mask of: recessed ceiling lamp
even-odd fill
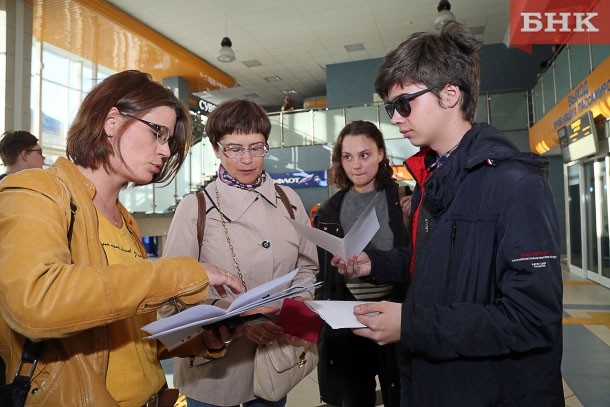
[[[456,20],[455,15],[451,11],[451,5],[448,0],[440,0],[440,1],[437,7],[438,14],[434,21],[434,25],[433,26],[436,31],[440,32],[443,26],[449,21]]]
[[[232,42],[228,36],[228,23],[227,18],[225,15],[226,27],[226,36],[222,39],[221,44],[221,49],[219,50],[219,54],[217,58],[219,62],[227,63],[235,61],[236,57],[235,58],[235,53],[232,48]]]

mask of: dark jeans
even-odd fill
[[[348,345],[351,356],[346,359],[345,380],[346,386],[343,396],[343,407],[360,407],[376,405],[376,381],[374,377],[378,376],[384,405],[386,407],[398,407],[400,402],[400,389],[399,374],[396,364],[394,345],[381,346],[368,339],[351,334],[348,340]]]

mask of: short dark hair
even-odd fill
[[[412,35],[386,56],[377,74],[375,85],[376,92],[386,101],[391,86],[420,83],[431,89],[434,94],[438,97],[441,90],[448,84],[458,86],[462,92],[461,108],[463,118],[474,124],[478,102],[480,73],[480,61],[478,53],[481,44],[471,32],[462,25],[454,21],[449,21],[443,27],[440,33],[431,33],[419,32]]]
[[[264,109],[256,103],[245,99],[231,99],[220,104],[212,111],[208,117],[206,125],[206,133],[210,142],[215,150],[218,148],[216,143],[220,141],[225,135],[236,133],[240,134],[261,133],[267,142],[271,129],[270,121]]]
[[[174,110],[176,114],[176,123],[173,135],[168,142],[170,155],[164,162],[160,172],[154,176],[151,182],[163,182],[173,179],[185,159],[192,140],[192,124],[190,113],[169,88],[153,80],[150,74],[134,70],[128,70],[110,76],[94,87],[84,99],[68,132],[66,149],[67,155],[75,164],[88,168],[95,169],[102,167],[108,170],[110,165],[110,156],[113,151],[112,146],[104,129],[105,119],[114,106],[121,112],[136,116],[144,114],[155,108],[165,106]],[[120,140],[130,122],[126,122],[119,130],[116,136]],[[122,161],[120,149],[118,153]]]
[[[334,184],[342,190],[350,189],[354,184],[348,177],[342,165],[342,143],[345,137],[352,136],[362,135],[374,141],[378,149],[383,150],[384,154],[384,159],[378,164],[378,171],[375,177],[375,187],[379,190],[385,189],[389,185],[394,182],[392,169],[390,165],[384,138],[383,135],[376,125],[368,121],[357,120],[350,123],[342,129],[334,145],[332,155],[332,166],[330,170],[329,180],[331,184]]]
[[[2,134],[2,138],[0,141],[0,154],[2,161],[5,166],[9,166],[15,164],[20,153],[25,150],[33,148],[38,144],[38,140],[34,135],[27,131],[19,130],[14,131],[6,131]]]

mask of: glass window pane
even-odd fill
[[[592,44],[591,47],[591,54],[592,58],[593,68],[594,69],[606,59],[610,54],[610,45],[606,44]]]
[[[333,144],[339,133],[345,125],[343,113],[343,109],[334,109],[332,110],[326,110],[314,111],[314,144]]]
[[[554,79],[554,72],[552,68],[544,73],[542,78],[543,82],[543,91],[544,105],[545,113],[551,109],[555,106],[556,102],[555,98]]]
[[[534,115],[535,113],[534,122],[539,121],[544,115],[542,85],[542,81],[539,81],[533,89],[533,93]]]
[[[377,126],[379,126],[377,114],[377,110],[376,106],[360,106],[346,109],[346,125],[356,120],[360,120],[367,121],[371,122]]]
[[[487,102],[488,94],[480,94],[479,96],[477,110],[475,120],[475,122],[489,123],[488,115]]]
[[[68,115],[67,108],[69,105],[68,92],[67,88],[45,80],[42,80],[42,102],[41,100],[42,115],[41,124],[42,138],[45,146],[56,147],[60,148],[65,146],[68,123]]]
[[[69,67],[70,63],[69,59],[64,56],[59,55],[47,49],[45,43],[45,49],[43,49],[43,67],[42,74],[44,79],[66,86],[69,84],[69,75],[70,71]]]
[[[557,101],[561,100],[564,97],[571,91],[570,82],[569,61],[568,63],[569,56],[567,50],[564,49],[557,57],[554,63],[555,77],[556,97]]]
[[[568,204],[570,228],[570,252],[571,264],[581,269],[582,269],[582,256],[581,225],[580,194],[579,169],[579,164],[568,166]]]
[[[587,248],[587,258],[588,270],[598,273],[598,251],[596,227],[595,188],[594,162],[587,162],[584,166],[585,196],[585,204]]]
[[[512,93],[490,94],[490,106],[491,124],[495,127],[501,130],[516,130],[528,128],[527,107],[527,96],[525,92],[516,92]]]
[[[569,55],[571,68],[572,83],[573,87],[575,87],[586,78],[591,71],[590,68],[589,45],[580,45],[569,45]]]
[[[281,147],[281,131],[282,133],[281,124],[281,117],[278,113],[277,115],[269,115],[269,119],[271,123],[271,129],[268,141],[269,146],[272,148],[277,147]]]
[[[124,189],[119,194],[119,201],[131,212],[137,212],[152,213],[153,193],[153,188],[152,183],[148,185]]]
[[[81,89],[82,79],[82,62],[80,61],[71,60],[70,62],[69,83],[68,85],[72,88],[77,89]]]
[[[384,106],[381,104],[376,105],[379,110],[380,125],[380,129],[386,140],[393,139],[402,139],[403,137],[399,131],[398,126],[394,125],[390,122],[390,118],[385,110]]]
[[[286,113],[282,114],[284,137],[284,146],[289,146],[312,145],[312,114],[309,110],[304,112],[294,113]]]

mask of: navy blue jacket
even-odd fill
[[[405,163],[418,183],[413,195],[413,206],[415,244],[411,282],[402,308],[401,345],[411,356],[413,406],[470,406],[564,406],[564,400],[560,368],[562,355],[562,283],[560,262],[558,221],[552,192],[546,178],[548,160],[531,153],[522,153],[497,130],[484,124],[476,124],[464,136],[458,147],[443,166],[429,174],[426,169],[434,160],[435,154],[428,150],[421,151]],[[396,277],[385,271],[396,267],[391,263],[405,258],[370,254],[373,266],[371,278],[379,282],[393,281]]]

